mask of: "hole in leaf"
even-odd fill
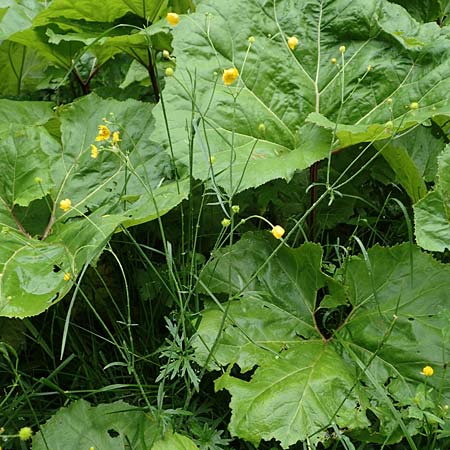
[[[59,268],[59,266],[55,264],[53,267],[53,272],[57,273],[61,271],[62,270],[60,266]]]
[[[236,364],[234,364],[231,370],[231,375],[236,378],[249,382],[251,379],[257,368],[257,366],[255,366],[251,369],[245,372],[241,372],[241,371],[240,367]]]
[[[371,423],[371,427],[375,432],[379,432],[380,428],[380,422],[377,416],[369,409],[367,409],[366,412],[366,416]]]
[[[108,432],[109,436],[113,438],[118,437],[120,433],[113,429],[110,429],[106,432]]]

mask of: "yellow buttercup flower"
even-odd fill
[[[237,68],[232,68],[228,69],[225,69],[222,76],[224,84],[227,86],[232,84],[238,77],[239,76],[239,72]]]
[[[103,125],[99,125],[98,128],[98,134],[95,140],[98,141],[102,141],[107,140],[110,138],[111,132],[107,126]]]
[[[99,151],[97,147],[93,144],[91,144],[91,157],[95,159],[96,158],[98,157]]]
[[[72,204],[70,199],[67,198],[60,201],[60,209],[61,209],[65,212],[67,212],[69,210],[70,210]]]
[[[113,132],[112,136],[112,140],[113,144],[115,144],[119,142],[120,140],[121,142],[120,136],[120,132],[118,131],[114,131],[116,132]]]
[[[20,440],[25,441],[30,439],[33,433],[32,429],[29,427],[22,427],[19,431],[18,435]]]
[[[178,14],[173,12],[167,14],[166,18],[170,25],[175,26],[179,23],[180,19]]]
[[[293,50],[295,49],[299,42],[298,38],[294,36],[292,36],[288,38],[287,42],[290,49]]]
[[[432,367],[430,366],[426,366],[422,369],[421,374],[427,377],[431,377],[434,373],[434,371]]]
[[[284,228],[278,225],[277,225],[273,227],[271,232],[273,236],[277,239],[279,239],[283,236],[285,232]]]

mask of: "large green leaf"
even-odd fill
[[[437,262],[414,245],[406,244],[391,248],[374,247],[368,250],[367,258],[353,257],[337,272],[335,281],[329,279],[320,271],[321,261],[320,248],[314,244],[306,244],[297,249],[280,248],[271,258],[268,265],[261,268],[261,263],[274,249],[274,243],[264,237],[244,239],[217,256],[206,267],[202,279],[210,289],[208,294],[226,292],[234,296],[221,304],[208,300],[195,344],[199,362],[211,361],[210,368],[229,367],[228,371],[216,382],[216,388],[229,390],[232,396],[230,430],[234,434],[255,443],[276,438],[284,449],[300,440],[326,440],[324,431],[334,423],[366,440],[378,442],[396,442],[403,437],[401,417],[412,434],[416,433],[419,425],[413,412],[417,405],[415,396],[423,381],[422,368],[430,364],[436,371],[428,385],[435,388],[433,396],[448,383],[445,367],[450,354],[450,340],[447,331],[450,320],[448,290],[450,267]],[[351,306],[349,315],[328,339],[322,337],[326,323],[320,324],[319,301],[314,300],[320,288],[329,290],[329,301],[321,301],[332,306],[335,297],[342,306],[343,290]],[[244,381],[235,369],[231,370],[236,363],[243,373],[256,366],[255,373]],[[299,331],[305,322],[314,324],[308,335]],[[450,391],[445,387],[441,392],[443,404],[450,399]],[[312,308],[300,308],[299,303],[311,304],[308,298],[313,298]],[[404,408],[405,414],[395,410],[398,405]],[[230,288],[224,285],[230,279]]]
[[[53,450],[73,450],[94,448],[98,450],[124,450],[130,448],[137,450],[145,450],[149,449],[160,450],[167,448],[175,450],[191,450],[197,448],[193,442],[188,438],[169,431],[163,436],[153,417],[144,413],[141,409],[120,401],[109,404],[101,404],[93,407],[86,400],[78,400],[65,408],[61,408],[41,429],[33,438],[32,450],[45,450],[49,448]]]
[[[414,205],[415,225],[415,231],[417,242],[422,248],[432,251],[443,251],[450,248],[450,148],[448,145],[439,158],[437,180],[435,188],[431,191],[422,199]]]
[[[38,85],[45,77],[44,70],[47,64],[36,52],[22,45],[6,40],[0,44],[0,75],[2,82],[0,89],[0,95],[12,95],[17,96],[25,92],[30,92],[35,89]]]
[[[174,78],[168,80],[164,93],[172,144],[177,158],[188,166],[189,154],[186,139],[186,126],[191,126],[193,108],[199,121],[194,148],[194,176],[203,179],[210,179],[213,170],[215,181],[229,191],[255,186],[275,178],[290,178],[295,170],[302,169],[327,156],[331,148],[344,147],[358,143],[389,138],[393,132],[384,125],[391,121],[393,129],[399,131],[415,125],[439,113],[449,114],[448,90],[450,71],[448,37],[449,30],[432,24],[421,25],[414,21],[403,8],[383,0],[360,0],[349,3],[336,0],[294,2],[287,0],[273,2],[204,0],[195,13],[174,28],[174,46],[177,65]],[[224,86],[221,76],[223,70],[235,66],[241,76],[230,86]],[[162,109],[156,108],[157,124],[154,140],[165,141]],[[293,51],[288,47],[287,38],[291,36],[297,36],[300,42]],[[342,56],[339,49],[342,45],[347,48]],[[332,144],[334,131],[339,141]],[[255,39],[253,45],[248,42],[249,36]]]
[[[37,0],[23,0],[19,2],[14,0],[0,0],[0,42],[6,39],[11,35],[17,32],[31,27],[33,18],[41,11],[44,9],[42,3]]]
[[[152,126],[151,105],[131,100],[124,102],[106,100],[92,95],[59,109],[53,116],[46,114],[46,104],[34,108],[35,103],[0,102],[1,116],[7,122],[1,123],[0,167],[6,178],[0,189],[0,224],[3,228],[0,250],[0,316],[23,317],[40,313],[65,295],[83,266],[99,256],[112,234],[121,226],[129,226],[155,219],[170,210],[186,197],[188,190],[188,180],[174,181],[170,159],[160,148],[149,143],[148,138]],[[109,118],[111,131],[120,131],[122,140],[116,147],[95,141],[99,125],[105,123],[102,118]],[[46,130],[50,120],[60,128],[61,143]],[[71,209],[65,212],[58,207],[62,199],[71,199]],[[99,148],[99,158],[92,158],[90,146],[95,142]],[[18,114],[11,125],[9,120],[16,104]],[[36,210],[43,210],[46,214],[35,215]],[[26,220],[29,214],[34,220]]]
[[[446,0],[391,0],[392,2],[403,6],[415,18],[420,21],[427,22],[431,22],[437,19],[442,19],[446,16],[450,9],[450,3]]]

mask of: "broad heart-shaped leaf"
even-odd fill
[[[129,226],[155,219],[179,204],[187,195],[189,187],[187,180],[173,180],[169,157],[158,147],[150,143],[148,136],[152,127],[151,106],[135,101],[120,102],[113,100],[103,100],[93,94],[61,108],[53,115],[47,114],[46,105],[41,105],[33,110],[35,103],[0,101],[0,118],[5,120],[0,126],[0,168],[4,174],[4,183],[0,185],[0,226],[2,230],[2,239],[0,243],[0,316],[24,317],[41,313],[65,295],[83,266],[98,257],[113,233],[121,226]],[[97,143],[98,125],[104,123],[103,118],[108,118],[113,122],[106,124],[114,131],[120,131],[121,141],[113,147],[111,141]],[[33,232],[25,227],[27,214],[42,208],[48,213],[36,216],[37,223],[32,223]],[[45,129],[51,123],[53,129],[58,125],[61,143]],[[58,208],[62,199],[71,199],[71,209],[66,212]],[[99,147],[99,155],[95,159],[91,157],[91,146],[94,142]],[[8,124],[16,103],[18,115]]]
[[[251,280],[261,264],[258,255],[270,255],[274,247],[262,237],[239,242],[208,264],[202,279],[210,294],[228,292],[234,295],[230,300],[219,304],[208,299],[195,344],[198,357],[203,365],[207,359],[212,369],[229,366],[228,371],[217,382],[216,388],[229,390],[232,394],[230,431],[257,444],[260,439],[278,439],[284,448],[308,437],[313,440],[326,440],[324,431],[334,422],[342,429],[374,442],[398,442],[404,435],[400,429],[400,415],[411,434],[415,434],[420,426],[414,415],[416,388],[423,383],[422,367],[430,364],[436,372],[427,385],[434,388],[433,397],[443,385],[441,402],[446,403],[450,397],[449,380],[445,368],[450,355],[450,337],[447,332],[450,321],[448,289],[450,276],[450,266],[439,263],[410,243],[390,248],[375,247],[367,251],[368,258],[352,257],[336,275],[334,282],[341,287],[352,307],[348,316],[328,340],[320,339],[321,335],[317,327],[315,309],[301,312],[307,316],[295,318],[291,311],[297,309],[298,297],[315,298],[317,288],[328,286],[331,296],[339,296],[343,294],[320,270],[321,261],[320,248],[315,244],[305,244],[297,249],[289,249],[290,259],[282,247],[271,257],[268,267],[259,270],[263,283],[257,278]],[[243,372],[256,365],[256,372],[245,382],[232,367],[236,363]],[[309,337],[298,333],[295,327],[304,322],[314,323]],[[295,297],[289,294],[297,289],[299,283],[305,293]],[[282,288],[278,290],[281,271],[268,269],[281,267]],[[273,292],[286,293],[279,299]],[[396,407],[403,408],[404,413],[395,412]],[[228,290],[225,285],[227,279],[231,281]],[[327,391],[329,384],[333,386],[331,394]]]
[[[270,440],[274,437],[280,441],[282,447],[287,448],[291,445],[309,438],[311,443],[325,440],[327,433],[325,428],[332,420],[342,428],[348,427],[357,428],[370,425],[362,409],[358,407],[358,397],[352,392],[357,374],[354,368],[345,363],[332,346],[321,341],[312,340],[305,342],[296,342],[285,354],[274,356],[263,365],[257,369],[250,382],[234,377],[227,372],[216,381],[216,389],[226,388],[233,395],[230,405],[233,413],[229,426],[230,433],[258,445],[261,439]]]
[[[385,0],[357,0],[347,4],[339,0],[309,1],[276,1],[204,0],[198,6],[197,13],[182,19],[174,30],[174,54],[178,60],[174,79],[168,79],[164,93],[174,152],[177,158],[187,165],[189,156],[186,127],[191,127],[194,109],[194,123],[200,119],[196,132],[194,151],[194,175],[201,179],[209,179],[214,171],[215,182],[231,192],[258,185],[275,178],[289,178],[295,170],[302,169],[327,156],[332,148],[389,138],[392,134],[384,125],[392,120],[394,129],[400,130],[413,126],[439,113],[450,114],[449,100],[450,52],[447,42],[449,30],[433,24],[420,25],[401,7]],[[154,139],[159,142],[165,140],[162,108],[155,108],[157,118]],[[222,71],[232,67],[238,68],[240,76],[231,86],[223,86]],[[293,35],[300,41],[292,51],[287,41]],[[345,52],[341,55],[339,47],[345,45]],[[334,130],[339,141],[333,139]]]
[[[248,370],[258,363],[258,358],[282,351],[285,346],[302,339],[319,338],[321,334],[315,329],[313,313],[316,308],[316,296],[319,289],[325,286],[338,297],[338,285],[320,271],[322,254],[321,246],[314,244],[307,244],[297,249],[293,249],[283,246],[276,251],[278,243],[268,232],[266,236],[256,233],[247,233],[232,249],[226,248],[215,253],[212,261],[206,265],[201,276],[201,286],[213,293],[226,293],[236,296],[236,300],[231,300],[226,307],[227,320],[223,325],[223,334],[218,348],[212,361],[214,366],[227,364],[235,360],[243,370]],[[199,331],[201,339],[196,342],[198,357],[205,361],[215,344],[219,327],[224,316],[224,310],[213,304],[204,313],[204,318]]]
[[[417,242],[422,248],[431,251],[443,251],[450,248],[450,145],[448,145],[438,159],[438,169],[437,182],[435,188],[422,199],[414,205],[415,225],[415,231]]]
[[[78,400],[65,408],[61,408],[41,429],[33,438],[32,450],[45,450],[49,448],[53,450],[73,450],[95,448],[95,450],[124,450],[130,448],[137,450],[161,450],[168,448],[175,450],[189,450],[197,448],[193,442],[188,438],[169,431],[162,437],[159,429],[153,417],[139,409],[120,400],[110,404],[101,404],[93,407],[86,400]]]

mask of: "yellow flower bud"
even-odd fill
[[[256,41],[255,40],[254,36],[250,36],[248,39],[248,41],[251,45],[252,44]]]
[[[329,61],[333,64],[336,64],[337,63],[337,59],[335,58],[333,58]]]
[[[72,204],[70,199],[67,198],[60,201],[60,209],[61,209],[65,212],[66,212],[71,209],[71,204]]]
[[[29,427],[22,427],[19,431],[18,436],[19,434],[19,438],[21,441],[25,441],[30,439],[33,433],[32,429]]]
[[[166,18],[170,25],[175,26],[179,23],[180,19],[178,14],[173,12],[167,14]]]
[[[231,223],[231,222],[228,218],[224,218],[221,222],[221,224],[224,228],[228,227]]]
[[[112,136],[112,140],[113,144],[115,144],[119,142],[120,140],[121,142],[120,136],[120,132],[118,131],[114,131]]]
[[[345,53],[346,49],[346,47],[342,45],[342,46],[339,47],[339,50],[341,54]]]
[[[288,38],[287,42],[290,49],[293,50],[295,49],[299,42],[298,38],[294,36],[292,36]]]
[[[431,377],[434,373],[434,371],[432,367],[430,366],[426,366],[422,369],[421,374],[427,377]]]
[[[173,76],[174,72],[173,68],[169,67],[167,69],[166,67],[165,74],[165,75],[169,77],[172,76]]]
[[[273,227],[271,232],[273,236],[277,239],[279,239],[283,236],[285,232],[284,228],[278,225],[277,225]]]
[[[91,157],[95,159],[96,158],[98,157],[99,151],[97,147],[93,144],[91,144]]]
[[[164,59],[170,59],[170,54],[168,50],[163,50],[162,55]]]
[[[413,110],[417,110],[419,107],[419,103],[417,102],[412,102],[410,105],[410,109]]]
[[[65,274],[64,272],[63,280],[67,282],[68,281],[71,279],[71,274],[67,272]]]
[[[239,72],[237,68],[232,68],[228,69],[225,69],[222,76],[224,84],[227,86],[232,84],[238,77],[239,76]]]

